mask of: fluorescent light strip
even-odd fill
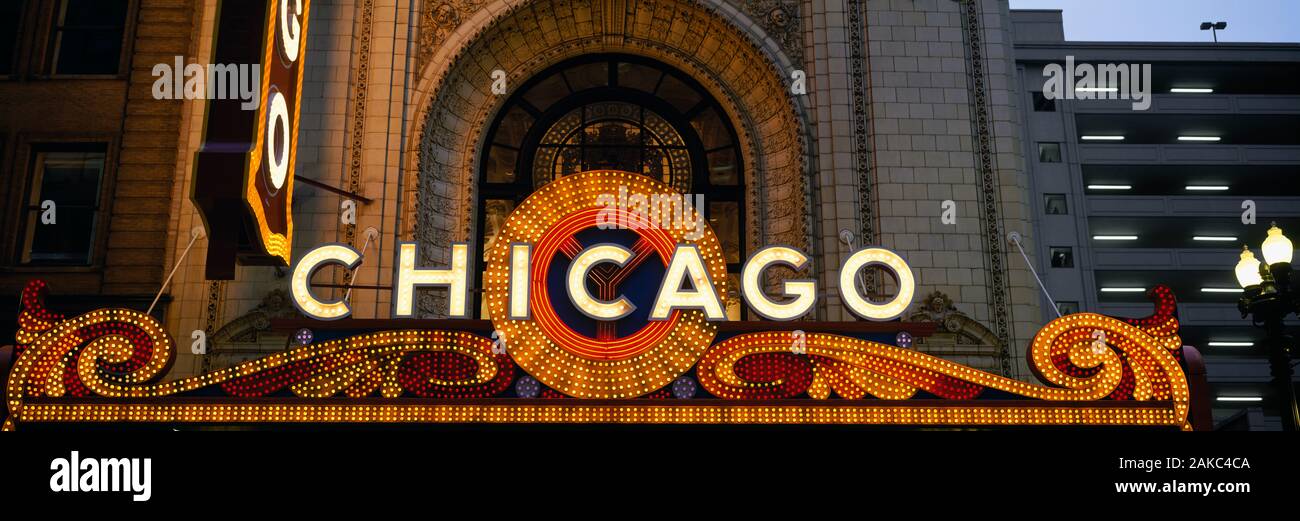
[[[1235,341],[1210,341],[1207,346],[1214,347],[1254,347],[1254,342]]]
[[[1125,138],[1125,136],[1119,135],[1084,135],[1080,138],[1085,141],[1123,141]]]
[[[1188,142],[1217,142],[1221,141],[1221,137],[1205,136],[1179,136],[1178,139],[1179,141]]]
[[[1189,94],[1209,94],[1214,92],[1214,89],[1208,88],[1171,88],[1170,93]]]
[[[1137,240],[1139,236],[1133,235],[1095,235],[1092,239],[1099,241],[1130,241]]]
[[[1107,293],[1138,293],[1145,292],[1147,288],[1135,287],[1103,287],[1100,292]]]
[[[1219,396],[1215,400],[1225,402],[1262,402],[1263,398],[1259,396]]]
[[[1119,185],[1097,184],[1089,185],[1086,187],[1090,190],[1128,190],[1132,189],[1132,185]]]
[[[1226,191],[1230,189],[1230,186],[1216,185],[1188,185],[1184,188],[1188,191]]]
[[[1216,288],[1206,287],[1201,289],[1201,293],[1241,293],[1245,291],[1240,288]]]
[[[1238,240],[1238,237],[1228,236],[1196,236],[1193,238],[1195,241],[1216,242],[1233,242]]]

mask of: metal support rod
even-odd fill
[[[1021,237],[1018,232],[1011,232],[1008,236],[1009,241],[1016,246],[1034,277],[1043,293],[1051,304],[1054,311],[1059,318],[1062,316],[1058,307],[1055,303],[1056,302],[1037,273],[1031,261],[1027,255],[1020,242]]]
[[[364,262],[364,256],[367,249],[372,240],[378,238],[378,231],[373,227],[367,227],[364,232],[365,238],[361,252],[362,262]],[[357,270],[353,270],[349,278],[348,285],[347,283],[348,288],[345,294],[344,300],[349,302],[353,283],[357,274]]]
[[[1269,357],[1270,373],[1274,390],[1277,394],[1279,415],[1283,431],[1294,432],[1300,429],[1300,410],[1298,410],[1293,377],[1294,371],[1291,364],[1289,349],[1295,339],[1285,334],[1284,315],[1265,317],[1266,339]]]
[[[295,175],[294,179],[307,185],[333,193],[342,196],[360,201],[364,204],[370,204],[374,202],[372,199],[317,181],[303,176]]]
[[[200,226],[191,229],[191,239],[162,285],[162,286],[148,308],[145,314],[151,314],[157,303],[178,269],[197,240],[205,235],[204,229]]]

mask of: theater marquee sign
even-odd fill
[[[400,328],[419,286],[444,286],[453,317],[468,314],[468,246],[455,246],[450,267],[417,267],[414,243],[399,248],[394,277],[394,318],[378,328],[363,320],[317,321],[318,331],[284,352],[192,378],[165,381],[176,343],[152,317],[132,310],[104,309],[69,318],[43,308],[44,283],[34,282],[25,290],[18,334],[20,353],[8,379],[6,430],[41,423],[223,424],[494,423],[840,424],[934,426],[1117,426],[1189,429],[1206,421],[1194,411],[1172,294],[1165,287],[1152,291],[1156,312],[1144,319],[1118,319],[1085,312],[1053,320],[1033,338],[1028,357],[1040,383],[1023,382],[981,371],[897,345],[896,334],[905,329],[924,337],[934,326],[886,322],[906,310],[914,283],[905,261],[887,250],[864,248],[844,263],[839,290],[854,313],[876,322],[798,322],[816,298],[815,284],[805,280],[759,283],[777,264],[799,269],[809,260],[798,250],[777,246],[762,249],[747,262],[739,280],[745,303],[768,321],[728,322],[719,299],[730,283],[717,237],[709,229],[648,224],[644,206],[612,204],[607,194],[625,192],[635,204],[673,190],[642,175],[605,171],[565,176],[536,191],[511,214],[485,257],[485,303],[491,321],[406,319],[419,327]],[[308,283],[311,272],[327,264],[355,265],[360,255],[345,245],[325,245],[298,259],[291,282],[294,298],[307,316],[338,320],[348,315],[347,303],[318,301]],[[873,264],[893,271],[903,288],[890,302],[878,303],[859,295],[854,274]],[[684,223],[704,223],[690,206],[663,208]]]

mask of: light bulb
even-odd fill
[[[1251,286],[1256,286],[1262,283],[1262,277],[1259,272],[1260,268],[1260,261],[1256,259],[1251,251],[1247,248],[1243,248],[1240,259],[1235,269],[1236,277],[1242,288],[1247,288]]]
[[[1264,259],[1269,265],[1280,263],[1291,263],[1293,254],[1293,245],[1290,239],[1285,236],[1280,228],[1274,224],[1268,231],[1268,236],[1263,242],[1261,247]]]

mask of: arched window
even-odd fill
[[[744,256],[744,175],[736,133],[719,104],[694,80],[680,71],[656,61],[629,55],[599,54],[574,58],[551,67],[525,82],[507,101],[491,125],[480,158],[477,244],[486,252],[509,213],[535,189],[561,176],[597,169],[614,169],[641,173],[661,181],[686,194],[704,194],[704,214],[722,244],[733,280],[729,288],[739,288],[738,276]],[[742,319],[743,307],[734,291],[724,299],[731,319]],[[479,298],[479,316],[486,317]]]

